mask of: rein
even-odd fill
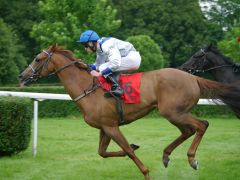
[[[63,70],[76,63],[80,63],[80,62],[76,60],[70,63],[65,66],[58,69],[54,72],[49,74],[48,77],[55,75],[59,72]]]
[[[196,69],[198,70],[194,70],[194,74],[195,72],[198,73],[204,73],[212,70],[217,69],[224,67],[232,67],[235,65],[219,65],[221,66],[217,66],[210,68],[203,70],[205,69],[201,70]],[[192,70],[188,70],[191,72],[192,72]]]

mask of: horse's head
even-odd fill
[[[52,66],[50,62],[52,58],[52,57],[57,45],[56,44],[52,46],[51,46],[45,50],[44,50],[37,55],[29,65],[19,76],[20,81],[20,85],[27,85],[37,80],[41,77],[46,76],[53,71],[54,71],[53,64]]]
[[[212,57],[211,59],[212,54],[211,53],[212,45],[209,45],[209,46],[203,49],[201,49],[194,54],[191,58],[178,68],[184,71],[188,72],[192,74],[198,73],[199,72],[203,72],[207,69],[213,65],[211,61]]]
[[[78,67],[86,69],[88,68],[86,64],[74,58],[73,57],[71,52],[67,50],[63,50],[63,48],[62,47],[57,45],[58,44],[55,44],[44,50],[37,55],[33,60],[29,66],[19,75],[20,83],[21,86],[27,85],[37,80],[42,77],[48,76],[56,73],[68,67],[73,64],[76,64]],[[63,64],[61,68],[57,69],[55,66],[54,60],[57,59],[61,59],[59,58],[63,57],[68,60],[67,64]]]

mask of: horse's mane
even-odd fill
[[[51,52],[55,52],[60,54],[72,61],[73,61],[75,65],[81,69],[85,69],[85,70],[89,71],[89,68],[87,64],[82,60],[75,57],[74,56],[73,52],[71,50],[67,50],[62,46],[60,46],[56,44],[53,45],[49,47],[51,48],[49,48]]]
[[[77,61],[75,60],[79,61],[83,61],[79,59],[78,59],[75,57],[74,56],[73,52],[71,50],[67,50],[62,46],[56,45],[58,46],[55,46],[54,52],[55,52],[59,53],[63,55],[69,59],[73,61]]]
[[[222,59],[223,59],[226,64],[230,64],[231,65],[235,64],[231,58],[227,57],[221,53],[219,49],[215,46],[211,45],[210,47],[210,51],[212,52]]]

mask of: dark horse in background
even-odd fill
[[[201,76],[206,74],[207,73],[211,75],[214,80],[224,83],[231,83],[240,80],[240,63],[236,63],[234,62],[229,58],[223,55],[215,46],[211,45],[209,45],[209,46],[203,49],[201,49],[197,52],[187,61],[182,65],[179,68],[179,69],[190,73],[195,75],[199,75]]]
[[[208,122],[193,116],[191,113],[192,108],[197,104],[200,97],[219,99],[226,104],[235,112],[236,116],[240,117],[240,87],[233,84],[225,84],[201,78],[177,69],[168,68],[151,71],[142,73],[140,89],[141,102],[137,104],[123,104],[124,120],[128,124],[143,117],[156,108],[158,109],[160,114],[180,130],[180,135],[163,150],[162,160],[165,167],[168,167],[169,157],[173,150],[190,137],[195,135],[187,153],[189,163],[192,168],[197,169],[198,165],[195,155],[198,147],[204,134],[208,127]],[[104,98],[104,89],[96,87],[96,79],[91,76],[89,70],[88,65],[82,61],[75,58],[71,51],[63,49],[55,44],[39,53],[33,61],[20,76],[20,81],[22,85],[28,84],[42,77],[56,74],[59,78],[70,96],[79,108],[83,115],[85,122],[91,126],[100,130],[98,154],[105,158],[114,157],[129,156],[143,174],[146,180],[150,179],[148,168],[144,165],[134,152],[136,148],[130,145],[121,131],[119,127],[119,116],[116,110],[114,98]],[[114,152],[106,151],[111,140],[117,143],[122,150]]]

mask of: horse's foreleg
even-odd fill
[[[125,151],[111,152],[107,152],[107,147],[108,147],[111,140],[111,138],[105,134],[106,133],[102,130],[100,130],[100,134],[99,149],[98,151],[99,155],[103,157],[103,158],[112,157],[122,157],[127,155]],[[135,150],[139,148],[139,146],[133,144],[129,145],[131,146],[133,150]]]
[[[209,124],[207,121],[195,120],[193,125],[194,125],[196,129],[196,133],[192,143],[188,151],[187,156],[188,154],[188,158],[189,164],[190,164],[192,168],[197,169],[198,169],[198,162],[194,159],[195,157],[196,152],[199,145],[201,141],[203,136],[207,129]]]
[[[116,142],[123,150],[134,162],[143,174],[146,180],[150,179],[149,175],[149,171],[138,158],[135,154],[133,149],[129,144],[121,132],[120,133],[119,127],[104,127],[104,132]]]

